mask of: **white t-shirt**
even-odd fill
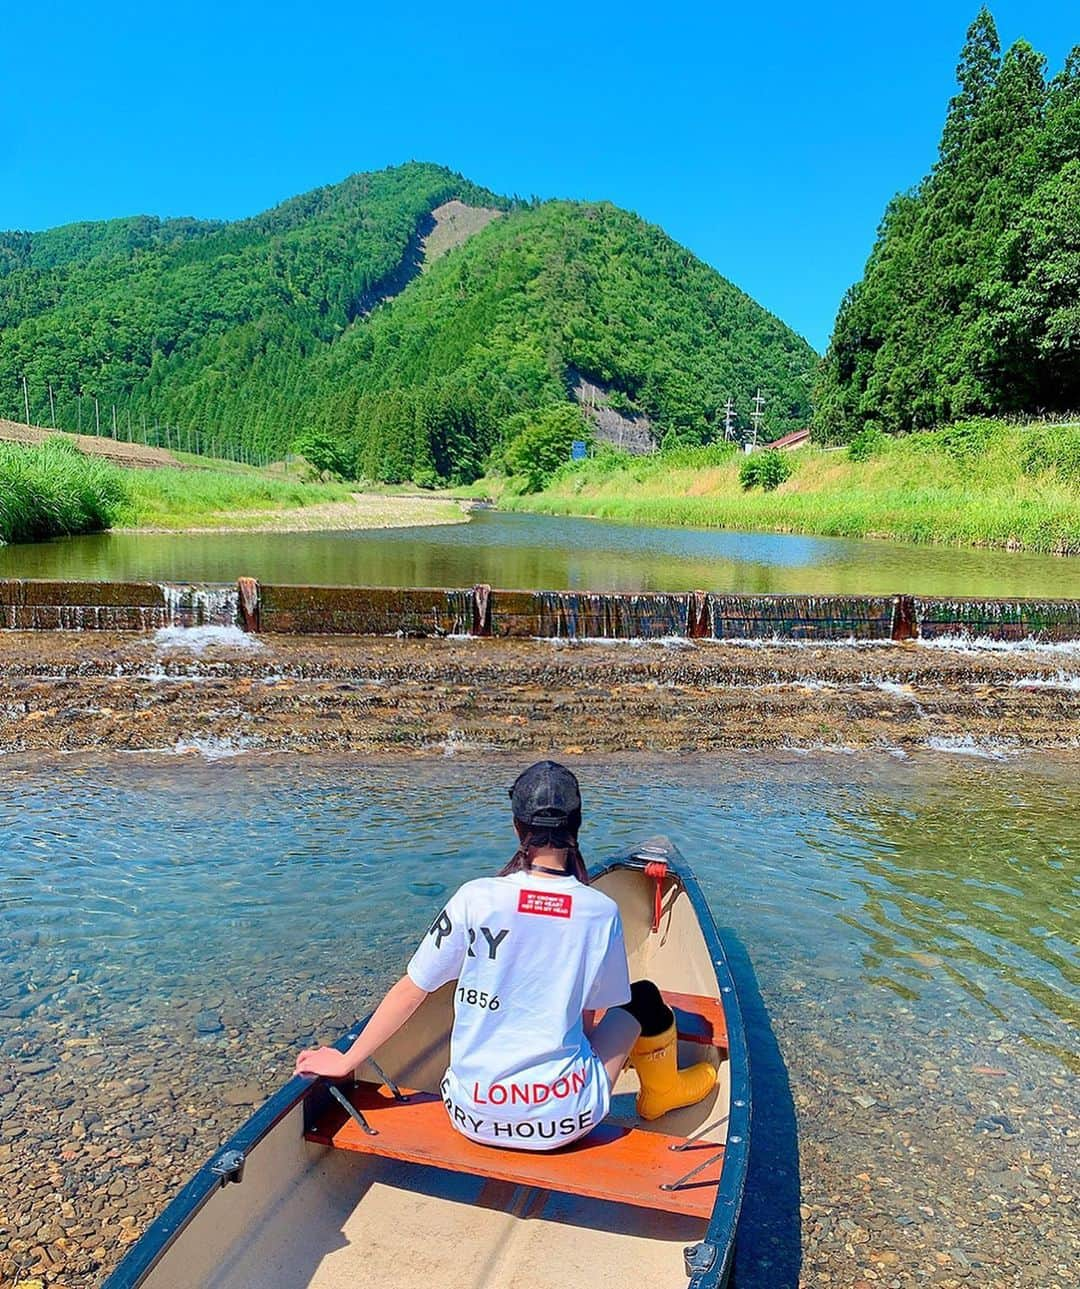
[[[454,1126],[469,1138],[489,1145],[548,1150],[583,1136],[604,1118],[610,1105],[610,1087],[603,1067],[584,1034],[581,1013],[626,1003],[630,998],[629,972],[618,906],[607,896],[573,878],[515,873],[508,876],[477,879],[460,888],[437,918],[407,967],[408,976],[428,993],[456,979],[450,1065],[443,1083],[444,1100]]]

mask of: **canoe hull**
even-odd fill
[[[567,1289],[636,1283],[682,1289],[720,1289],[728,1280],[746,1172],[751,1106],[746,1044],[733,981],[719,934],[693,873],[674,847],[657,839],[593,871],[591,879],[620,905],[633,977],[653,977],[666,992],[701,1001],[681,1062],[711,1054],[718,1067],[717,1091],[708,1101],[632,1130],[681,1138],[697,1134],[723,1151],[720,1178],[693,1179],[685,1186],[709,1185],[707,1203],[695,1192],[694,1213],[665,1212],[638,1197],[616,1203],[609,1193],[573,1194],[504,1175],[489,1176],[337,1149],[311,1133],[330,1102],[324,1083],[294,1078],[270,1098],[189,1182],[134,1246],[106,1283],[105,1289],[291,1289],[476,1287],[509,1283],[532,1289]],[[379,1067],[402,1087],[436,1094],[447,1063],[452,985],[431,996],[403,1030],[377,1054]],[[629,1070],[614,1091],[613,1117],[631,1123],[635,1085]],[[680,1155],[688,1173],[713,1152],[697,1144]],[[567,1185],[587,1184],[587,1150]],[[656,930],[657,868],[666,865]],[[360,1023],[336,1044],[343,1051],[363,1028]],[[519,1157],[516,1151],[492,1151],[493,1156]]]

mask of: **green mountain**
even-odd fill
[[[324,430],[370,478],[476,478],[492,450],[534,417],[583,408],[601,433],[693,444],[722,435],[724,403],[732,397],[745,424],[757,389],[765,396],[767,438],[806,423],[815,354],[789,328],[655,227],[609,204],[529,203],[499,197],[438,166],[410,163],[299,196],[255,218],[228,224],[142,218],[73,225],[39,234],[0,233],[0,415],[23,416],[23,376],[33,421],[73,429],[116,423],[121,434],[161,439],[165,425],[181,429],[180,442],[261,461],[282,455],[301,431]]]
[[[1044,58],[1020,40],[1002,57],[992,16],[983,8],[969,31],[957,71],[958,91],[950,104],[934,169],[915,190],[895,197],[887,209],[863,277],[844,297],[816,391],[815,424],[825,437],[844,440],[865,427],[894,431],[931,427],[974,414],[1034,414],[1080,408],[1080,45],[1073,49],[1062,71],[1047,83]]]

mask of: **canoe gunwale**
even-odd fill
[[[695,1246],[696,1268],[689,1276],[687,1289],[718,1289],[727,1284],[733,1256],[735,1232],[746,1182],[751,1114],[750,1076],[747,1044],[735,984],[719,931],[691,866],[672,843],[665,841],[663,854],[650,842],[590,868],[590,880],[619,869],[644,870],[647,864],[663,859],[672,875],[677,877],[689,898],[708,949],[726,1019],[730,1084],[730,1105],[724,1163],[714,1205],[705,1234]],[[303,1103],[306,1121],[318,1114],[330,1097],[324,1081],[295,1076],[269,1097],[184,1185],[131,1248],[104,1283],[101,1289],[139,1289],[179,1235],[220,1188],[231,1181],[214,1167],[229,1151],[247,1155],[285,1118]],[[368,1024],[370,1012],[331,1045],[344,1052]]]
[[[137,1289],[168,1250],[173,1241],[194,1218],[220,1187],[230,1184],[230,1180],[214,1170],[216,1162],[229,1152],[238,1151],[245,1156],[298,1106],[317,1094],[330,1099],[322,1080],[313,1083],[309,1077],[294,1076],[249,1117],[180,1190],[129,1251],[104,1283],[101,1289]],[[352,1026],[347,1033],[331,1045],[337,1050],[345,1052],[370,1020],[370,1015]]]
[[[735,1233],[744,1194],[748,1167],[752,1108],[748,1046],[735,982],[719,930],[692,868],[672,842],[658,838],[590,869],[590,880],[623,867],[644,871],[647,864],[662,860],[673,875],[677,876],[689,898],[710,955],[727,1023],[730,1100],[724,1163],[711,1217],[705,1234],[694,1248],[698,1252],[697,1267],[689,1277],[687,1289],[718,1289],[728,1283],[734,1253]]]

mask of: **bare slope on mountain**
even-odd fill
[[[455,199],[441,205],[431,212],[432,227],[423,239],[425,267],[464,242],[502,213],[498,208],[472,206]]]
[[[362,294],[354,309],[354,317],[366,317],[379,305],[397,296],[415,278],[436,260],[453,248],[460,245],[502,212],[496,208],[470,206],[456,199],[437,206],[419,221],[398,264],[383,278]]]

